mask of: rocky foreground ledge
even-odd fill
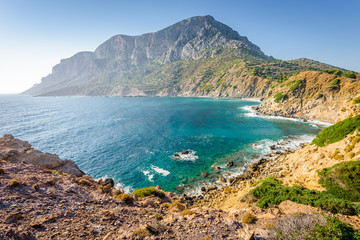
[[[313,183],[313,170],[317,166],[329,165],[328,160],[322,154],[330,154],[333,147],[340,147],[358,133],[356,132],[335,145],[330,145],[317,155],[315,147],[308,145],[297,152],[281,156],[265,162],[253,164],[246,173],[233,181],[228,188],[210,190],[199,199],[186,199],[161,190],[160,186],[135,190],[132,196],[114,188],[113,181],[101,180],[97,181],[86,175],[71,160],[62,160],[55,155],[34,150],[29,143],[16,139],[10,135],[4,135],[0,140],[0,239],[136,239],[200,239],[204,240],[217,239],[276,239],[280,230],[291,234],[294,228],[299,229],[299,234],[305,234],[308,229],[318,225],[326,226],[328,221],[325,215],[313,214],[325,212],[319,208],[300,204],[287,200],[277,206],[271,205],[266,209],[257,207],[252,199],[246,198],[246,193],[253,188],[252,183],[267,176],[275,174],[291,185],[293,180],[298,179],[296,183]],[[348,216],[336,215],[340,219],[356,229],[360,228],[360,219],[358,215]],[[359,152],[360,144],[356,143],[353,149]]]

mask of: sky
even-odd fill
[[[260,47],[265,54],[283,60],[287,60],[305,57],[354,71],[360,72],[360,0],[250,0],[151,0],[114,1],[104,0],[0,0],[0,93],[19,93],[40,82],[41,78],[51,73],[53,66],[59,63],[61,59],[67,58],[81,51],[93,51],[102,43],[116,34],[137,35],[150,32],[155,32],[184,19],[194,16],[212,15],[215,19],[229,26]]]

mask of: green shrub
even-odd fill
[[[324,129],[321,131],[319,133],[312,142],[312,143],[322,147],[341,140],[345,138],[347,135],[353,133],[357,128],[360,132],[360,115],[358,115],[351,118],[348,118],[329,127]]]
[[[340,79],[336,79],[331,82],[331,86],[335,86],[339,84],[340,83]]]
[[[302,82],[302,80],[297,80],[295,84],[292,86],[291,85],[290,91],[294,91],[299,87]]]
[[[274,100],[277,104],[278,103],[285,98],[286,100],[287,95],[282,93],[282,92],[278,93],[274,95]]]
[[[283,185],[281,181],[277,180],[273,177],[269,177],[257,183],[262,183],[254,189],[249,192],[259,200],[257,206],[264,208],[268,208],[270,204],[277,205],[286,200],[290,200],[297,203],[314,206],[329,211],[333,213],[339,213],[347,215],[355,215],[360,212],[359,207],[355,205],[351,202],[343,199],[336,198],[332,195],[326,192],[318,192],[314,190],[305,189],[299,186],[288,187]]]
[[[293,80],[288,82],[287,81],[286,86],[290,87],[292,85],[297,81],[295,80]]]
[[[353,104],[357,104],[360,103],[360,96],[353,99]]]
[[[278,86],[278,84],[274,84],[276,85],[271,86],[271,90],[272,89]]]
[[[356,79],[356,73],[352,71],[348,71],[344,73],[343,72],[343,76],[350,78]]]
[[[348,162],[343,162],[336,164],[330,168],[326,168],[319,172],[320,178],[320,183],[326,188],[326,192],[334,196],[334,197],[341,198],[346,200],[360,202],[360,161],[350,161]]]
[[[321,239],[348,240],[360,240],[360,232],[357,230],[355,230],[350,226],[344,223],[337,218],[325,216],[326,222],[326,224],[322,225],[316,224],[315,228],[309,232],[309,236],[304,239],[315,240]]]
[[[132,204],[134,200],[132,196],[130,194],[122,193],[119,195],[118,194],[118,198],[119,198],[124,201],[124,202],[128,204]]]
[[[165,195],[163,191],[159,190],[152,186],[151,186],[147,188],[143,188],[134,190],[133,195],[137,194],[138,197],[153,196],[164,197]]]

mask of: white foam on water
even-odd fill
[[[133,192],[134,189],[133,188],[129,186],[125,186],[125,185],[121,183],[117,183],[113,186],[117,189],[123,190],[125,193],[129,193]]]
[[[168,171],[153,165],[151,165],[151,168],[158,173],[164,176],[166,176],[170,174],[170,172]]]
[[[150,171],[144,170],[141,172],[146,176],[147,176],[149,181],[152,182],[154,182],[153,178],[154,176],[154,174],[150,174]]]
[[[261,102],[260,98],[241,98],[241,100],[244,100],[250,102],[257,102],[261,103]]]
[[[316,120],[308,120],[309,124],[312,124],[310,125],[322,128],[326,128],[333,125],[332,123],[323,122]]]
[[[298,118],[291,118],[279,116],[275,116],[262,114],[253,109],[252,106],[245,106],[239,108],[248,111],[248,112],[243,115],[250,117],[257,117],[265,119],[269,119],[286,120],[292,121],[303,122],[305,123],[306,121],[303,120]],[[309,120],[307,121],[310,125],[311,125],[318,128],[325,128],[330,126],[333,125],[333,124],[316,120]]]
[[[196,153],[197,152],[189,149],[189,153],[187,154],[183,154],[180,152],[178,152],[174,153],[179,155],[179,157],[174,157],[174,155],[170,157],[172,158],[172,159],[180,161],[196,161],[199,157],[195,155]]]

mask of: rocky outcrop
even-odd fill
[[[33,149],[31,145],[27,141],[22,141],[13,137],[12,135],[6,134],[0,140],[0,158],[7,161],[12,163],[21,162],[29,163],[43,167],[49,169],[63,172],[72,174],[76,176],[80,176],[85,175],[72,160],[63,160],[59,158],[56,154],[46,153]]]
[[[257,109],[261,113],[271,115],[302,118],[308,120],[317,120],[331,123],[335,123],[344,119],[360,114],[360,105],[351,100],[359,96],[360,81],[351,78],[334,76],[333,74],[324,73],[317,71],[304,71],[292,77],[288,80],[282,83],[273,83],[271,88],[267,92],[264,99],[261,104]],[[276,94],[281,94],[285,97],[276,101]]]

